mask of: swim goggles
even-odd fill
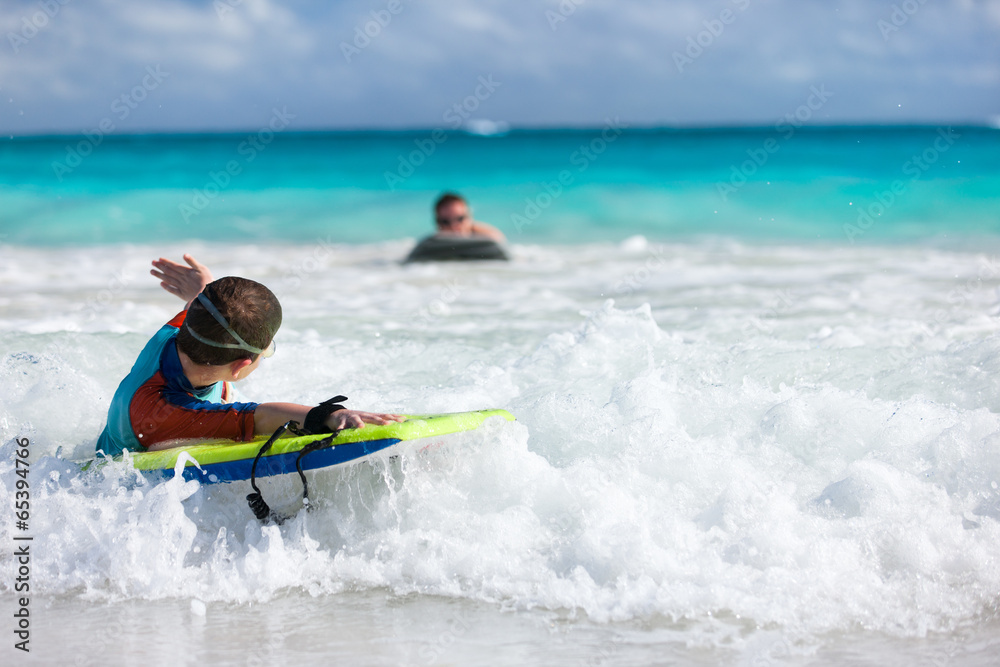
[[[258,354],[265,358],[273,357],[276,347],[273,338],[266,348],[262,349],[248,344],[233,330],[227,321],[210,300],[203,293],[198,295],[197,299],[202,305],[227,332],[236,340],[239,344],[221,343],[207,339],[198,334],[185,321],[185,327],[195,340],[212,347],[231,349],[242,349],[254,354]]]

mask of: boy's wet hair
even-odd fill
[[[202,292],[218,310],[231,326],[249,345],[263,349],[267,347],[280,327],[282,319],[281,306],[274,294],[264,285],[248,279],[237,277],[224,277],[207,285]],[[181,326],[177,335],[177,345],[195,364],[219,366],[243,359],[255,360],[258,355],[242,349],[218,348],[203,344],[194,338],[188,330],[188,325],[201,337],[221,343],[237,343],[233,338],[196,298],[188,310],[185,319],[186,326]]]

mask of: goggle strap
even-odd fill
[[[198,334],[185,321],[185,326],[190,334],[197,340],[202,343],[213,347],[231,349],[242,349],[250,352],[254,354],[262,354],[264,350],[246,343],[232,328],[227,321],[207,297],[202,293],[196,298],[199,302],[213,317],[239,344],[227,344],[221,343],[204,338]]]

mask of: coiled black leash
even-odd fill
[[[248,504],[257,519],[263,523],[271,522],[280,525],[290,517],[276,513],[268,506],[255,482],[256,468],[260,459],[271,447],[277,439],[287,431],[301,436],[327,432],[325,422],[331,413],[347,408],[338,402],[348,400],[346,396],[338,395],[319,404],[307,413],[304,428],[300,429],[297,421],[290,420],[278,428],[259,450],[252,464],[250,481],[254,492],[247,495]],[[332,442],[340,432],[339,428],[321,440],[310,443],[303,447],[296,459],[296,468],[303,485],[303,502],[307,510],[311,509],[308,499],[308,484],[302,466],[302,458],[308,454],[332,446]]]
[[[253,462],[251,472],[251,485],[254,491],[246,496],[250,508],[258,520],[264,523],[273,522],[279,525],[289,518],[273,512],[264,500],[260,491],[255,482],[256,468],[260,459],[270,448],[277,439],[287,430],[298,429],[298,423],[290,420],[278,428],[259,450]]]

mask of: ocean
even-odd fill
[[[593,129],[307,133],[285,128],[279,108],[257,131],[223,135],[15,137],[0,141],[0,499],[0,590],[4,664],[39,664],[678,665],[994,665],[1000,649],[1000,130],[974,127],[775,127],[659,130],[629,127],[618,118]],[[242,399],[313,404],[342,392],[356,409],[423,413],[505,407],[517,417],[385,457],[309,475],[314,505],[281,526],[260,526],[246,508],[247,485],[148,480],[123,462],[84,472],[113,393],[148,337],[183,306],[148,275],[150,260],[186,252],[210,266],[215,276],[240,275],[268,284],[284,305],[276,354],[238,386]],[[511,262],[407,265],[399,261],[432,226],[431,202],[448,189],[467,195],[477,218],[501,228],[510,241]],[[268,479],[261,488],[274,506],[296,510],[298,479]]]

